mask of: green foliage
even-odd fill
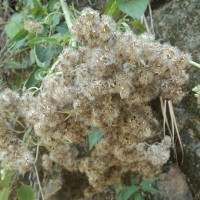
[[[14,171],[11,170],[5,171],[5,175],[2,171],[3,170],[0,165],[1,172],[0,175],[0,189],[1,187],[0,196],[0,200],[9,200],[9,194],[10,194],[12,189],[11,187],[11,183],[13,179],[14,175]],[[35,195],[34,191],[32,187],[24,184],[22,184],[18,189],[17,187],[16,192],[17,194],[18,200],[35,200]],[[27,132],[28,135],[28,131],[30,135],[30,129],[28,129]],[[24,139],[22,140],[25,140],[25,136]]]
[[[2,191],[0,193],[0,200],[8,200],[9,195],[10,191],[9,187],[4,187]]]
[[[144,13],[149,3],[149,0],[110,0],[107,5],[104,11],[104,13],[112,17],[116,17],[119,11],[120,10],[125,13],[134,18],[140,20],[141,17]]]
[[[120,18],[118,22],[119,29],[122,31],[124,31],[128,29],[131,29],[130,26],[133,27],[136,32],[136,34],[140,34],[146,31],[146,29],[144,25],[140,22],[140,20],[146,9],[149,3],[149,0],[110,0],[106,6],[105,11],[104,9],[104,14],[108,15],[114,18],[116,18],[116,16],[119,16],[119,11],[121,11],[126,14],[120,15]],[[129,17],[126,16],[128,15]]]
[[[22,184],[17,190],[17,194],[18,200],[35,200],[35,195],[34,191],[32,187],[24,184]]]
[[[1,171],[0,176],[0,188],[2,188],[2,190],[0,192],[0,200],[8,200],[8,199],[10,192],[10,187],[9,187],[13,176],[13,172],[11,170],[7,171],[6,170],[4,175],[2,172],[3,172],[1,166],[0,167]]]
[[[5,26],[5,29],[4,29],[9,38],[13,38],[23,27],[22,23],[21,23],[23,19],[23,16],[19,13],[14,13],[11,18],[10,22]]]
[[[119,4],[117,4],[120,10],[132,17],[138,19],[139,21],[141,17],[144,13],[148,5],[149,1],[150,0],[131,0],[127,1],[121,1],[117,3]]]
[[[127,200],[132,197],[135,200],[142,200],[144,199],[142,195],[141,194],[142,191],[146,192],[155,193],[160,192],[151,186],[155,181],[159,180],[159,177],[157,177],[147,180],[142,180],[139,184],[139,176],[135,176],[137,177],[132,178],[130,186],[126,185],[123,185],[119,183],[114,186],[117,196],[117,200]]]
[[[92,129],[90,135],[89,133],[88,138],[89,150],[91,151],[95,145],[102,137],[102,132],[100,128],[95,127],[95,128]]]
[[[13,14],[10,21],[6,25],[4,29],[9,38],[9,48],[7,51],[7,55],[3,61],[5,68],[10,69],[22,69],[27,70],[29,74],[28,79],[26,74],[26,81],[23,77],[20,81],[24,82],[18,85],[22,88],[18,89],[24,90],[34,86],[41,82],[42,78],[37,79],[38,75],[38,70],[43,68],[43,71],[47,71],[53,63],[57,60],[57,56],[62,52],[63,48],[67,44],[69,44],[72,39],[72,35],[69,31],[65,21],[64,20],[62,11],[59,2],[56,0],[50,0],[47,4],[43,5],[40,0],[33,0],[25,1],[21,0],[16,4],[16,9],[18,12]],[[30,74],[30,69],[32,71]],[[35,71],[37,73],[35,76]]]
[[[122,0],[110,0],[107,5],[104,11],[104,14],[108,15],[112,17],[116,17],[117,13],[118,15],[119,9],[118,4],[116,4]]]

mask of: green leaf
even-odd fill
[[[134,20],[135,21],[131,21],[130,24],[137,29],[138,29],[139,33],[141,33],[145,32],[146,28],[145,27],[140,21]]]
[[[151,187],[152,186],[144,185],[146,186],[142,186],[141,189],[144,191],[152,193],[159,193],[159,190],[156,189]]]
[[[38,69],[35,73],[35,79],[39,81],[42,81],[44,77],[48,74],[48,72],[42,69]]]
[[[138,192],[134,193],[133,196],[134,200],[144,200],[143,196]]]
[[[36,79],[35,78],[35,73],[37,70],[38,69],[34,69],[31,73],[27,80],[24,84],[22,91],[24,91],[30,88],[31,87],[35,86],[40,82]]]
[[[8,41],[11,43],[16,42],[23,39],[28,35],[28,31],[24,30],[26,29],[21,29],[21,30],[17,32],[13,38],[10,39],[12,40]]]
[[[122,184],[118,183],[116,183],[115,185],[114,183],[114,188],[116,193],[117,193],[121,192],[124,188]]]
[[[30,65],[34,64],[36,60],[35,59],[35,54],[34,56],[35,52],[34,54],[34,49],[31,49],[30,52],[29,59]]]
[[[13,172],[11,170],[7,170],[5,173],[5,175],[3,178],[1,173],[0,177],[0,187],[8,187],[9,186],[13,176]]]
[[[117,199],[118,200],[128,200],[134,193],[138,191],[138,187],[137,187],[133,185],[131,186],[125,187],[125,189],[119,193],[118,192]]]
[[[59,24],[61,16],[62,16],[62,13],[56,13],[53,15],[52,22],[52,26],[54,27]]]
[[[121,1],[119,0],[110,0],[106,6],[105,11],[104,9],[104,14],[108,15],[114,18],[118,13],[119,12],[119,8],[117,3]]]
[[[30,6],[31,8],[31,13],[36,16],[41,13],[43,12],[43,7],[40,1],[38,0],[28,0],[27,2],[27,6]]]
[[[34,47],[34,54],[37,65],[41,68],[45,68],[46,64],[45,66],[45,62],[43,62],[40,60],[44,53],[45,53],[45,49],[44,51],[43,48],[37,45]],[[40,58],[37,57],[41,56],[40,57]]]
[[[12,50],[19,49],[19,48],[24,46],[26,42],[27,38],[28,37],[26,37],[22,39],[15,42],[17,43],[14,44],[14,48],[13,46]]]
[[[102,138],[102,132],[100,128],[99,128],[96,127],[92,129],[91,132],[88,137],[89,149],[91,151],[96,143]]]
[[[57,1],[59,0],[51,0],[49,1],[48,2],[48,12],[51,13],[54,11],[56,10],[53,8],[55,8],[55,4],[60,2]]]
[[[50,64],[52,59],[54,56],[58,56],[61,52],[62,51],[62,47],[60,45],[50,44],[49,44],[45,47],[41,46],[40,44],[36,44],[34,48],[34,52],[35,58],[37,65],[41,68],[47,69]]]
[[[14,13],[11,18],[9,23],[5,25],[5,28],[4,29],[9,38],[13,38],[23,27],[21,23],[23,19],[23,16],[22,15],[18,13]]]
[[[29,59],[28,61],[27,57],[23,57],[21,62],[11,61],[6,62],[5,67],[5,68],[10,69],[23,69],[27,68],[29,64]]]
[[[153,183],[160,179],[159,177],[154,177],[154,178],[147,180],[143,180],[140,185],[140,187],[147,186],[148,186]]]
[[[10,192],[9,187],[7,187],[3,188],[3,189],[0,193],[0,200],[8,200],[9,194]]]
[[[61,23],[57,26],[56,27],[56,31],[62,34],[67,34],[67,33],[69,30],[66,24],[67,23]]]
[[[119,9],[124,12],[130,16],[139,20],[140,20],[141,17],[144,13],[149,3],[149,0],[132,0],[128,1],[122,1],[118,2]]]
[[[24,184],[23,184],[16,190],[17,192],[17,194],[18,200],[35,200],[35,195],[34,191],[32,187]]]
[[[28,41],[26,45],[32,45],[40,43],[45,42],[56,44],[60,45],[59,44],[59,43],[55,38],[49,37],[37,37],[33,39],[29,41]]]
[[[32,130],[33,129],[29,127],[24,134],[23,138],[21,142],[21,144],[24,144],[26,140],[30,134]]]
[[[132,178],[131,179],[131,185],[137,185],[139,180],[139,175],[137,175]]]

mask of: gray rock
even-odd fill
[[[193,60],[200,63],[200,0],[173,0],[163,5],[153,12],[154,23],[156,35],[158,35],[160,42],[168,42],[193,56]],[[200,199],[200,131],[200,110],[196,102],[192,88],[200,84],[200,69],[191,66],[189,70],[188,70],[190,77],[188,85],[185,87],[186,95],[181,103],[176,109],[176,113],[178,124],[182,127],[181,136],[183,142],[185,157],[183,165],[182,164],[181,169],[189,178],[189,184],[192,191],[195,196],[196,194],[196,199]]]
[[[189,188],[186,181],[186,178],[177,165],[171,165],[168,173],[163,173],[165,174],[160,175],[160,179],[156,184],[160,192],[153,195],[153,200],[191,200],[193,199],[190,192]]]

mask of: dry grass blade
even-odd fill
[[[177,136],[180,146],[182,154],[181,165],[183,163],[184,155],[183,147],[179,132],[177,124],[176,119],[174,112],[173,106],[171,101],[168,101],[169,108],[171,119],[172,122],[173,120],[173,124],[176,131]]]
[[[151,31],[147,22],[145,15],[143,15],[141,21],[142,24],[143,22],[145,26],[148,33],[151,34]]]
[[[161,109],[164,120],[164,124],[166,124],[169,132],[172,138],[173,135],[171,129],[169,125],[169,123],[166,113],[166,107],[167,109],[166,105],[167,107],[166,101],[165,99],[163,104],[163,100],[162,97],[160,97]],[[165,133],[165,125],[163,126],[164,128],[164,135]]]
[[[163,117],[164,119],[163,125],[163,129],[164,135],[166,131],[165,128],[165,123],[166,125],[168,130],[171,136],[172,142],[172,146],[175,154],[176,160],[178,160],[177,155],[176,147],[175,142],[175,133],[176,133],[181,149],[182,154],[181,165],[183,162],[184,155],[183,148],[179,132],[173,108],[172,102],[170,101],[163,100],[161,96],[160,98],[161,108]],[[170,127],[168,118],[167,117],[166,110],[167,112],[167,105],[168,103],[170,117],[171,125],[171,127]]]
[[[150,4],[148,5],[150,18],[151,30],[152,34],[155,34],[154,26],[153,21],[153,19],[151,5]]]

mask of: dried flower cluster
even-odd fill
[[[31,21],[25,21],[24,24],[24,29],[28,31],[29,32],[35,32],[37,34],[42,33],[44,29],[44,27],[39,23]]]
[[[45,78],[40,89],[39,94],[34,96],[31,92],[26,92],[21,98],[10,92],[4,92],[1,96],[1,136],[8,146],[10,138],[21,138],[12,129],[18,129],[9,114],[16,116],[23,121],[26,127],[33,127],[35,136],[41,146],[45,146],[49,153],[43,156],[43,167],[47,170],[51,169],[52,161],[70,171],[80,171],[86,174],[89,182],[96,192],[102,191],[106,186],[111,185],[115,182],[120,180],[122,174],[131,171],[139,173],[146,177],[154,176],[167,161],[169,157],[171,139],[167,136],[158,144],[147,144],[148,140],[154,141],[161,129],[158,121],[153,114],[150,104],[151,100],[161,96],[165,99],[170,99],[174,103],[178,103],[184,95],[181,86],[189,79],[185,71],[188,65],[187,60],[189,56],[181,52],[176,48],[169,45],[156,42],[152,36],[145,34],[136,37],[131,31],[121,32],[117,31],[115,22],[107,16],[100,16],[98,12],[87,7],[74,24],[73,33],[84,45],[77,48],[66,47],[59,57],[58,71],[63,72],[63,76],[50,75]],[[102,128],[103,136],[92,151],[88,158],[87,153],[87,137],[92,127]],[[22,147],[18,144],[17,154]],[[1,149],[6,148],[1,144]]]

